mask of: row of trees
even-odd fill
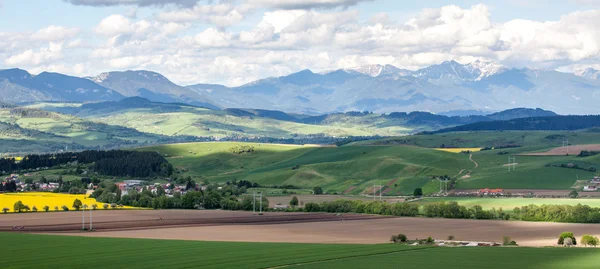
[[[593,208],[587,205],[578,204],[574,206],[568,205],[532,205],[513,208],[513,218],[515,219],[527,221],[546,221],[555,222],[578,223],[600,223],[600,208]]]
[[[449,202],[445,202],[426,204],[423,209],[424,215],[427,217],[431,217],[463,219],[502,219],[506,220],[510,219],[510,214],[503,212],[501,208],[497,210],[493,208],[490,210],[485,210],[479,205],[475,205],[469,208],[461,205],[454,201]]]
[[[311,202],[305,204],[304,209],[305,212],[318,212],[341,213],[358,213],[375,214],[399,216],[417,216],[419,213],[419,205],[415,203],[389,203],[381,201],[368,201],[368,202],[357,200],[338,200],[334,201],[317,203]]]

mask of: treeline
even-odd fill
[[[101,174],[113,176],[147,177],[156,176],[160,176],[165,177],[170,176],[173,172],[173,166],[162,156],[155,152],[128,152],[130,153],[116,158],[106,158],[99,160],[94,163],[93,170]]]
[[[539,117],[521,118],[503,121],[480,122],[449,128],[442,129],[434,132],[427,132],[431,134],[462,131],[490,131],[513,130],[578,130],[596,127],[600,126],[600,116],[596,115],[587,115],[585,116],[555,116]]]
[[[532,205],[513,208],[513,218],[516,219],[526,221],[541,221],[554,222],[577,223],[600,223],[600,208],[593,208],[587,205],[578,204],[574,206],[568,205],[540,205],[542,206]]]
[[[448,202],[431,203],[423,206],[422,212],[419,211],[419,204],[415,203],[389,203],[380,201],[339,200],[335,201],[316,203],[310,202],[305,204],[303,209],[289,209],[293,211],[343,213],[358,213],[388,215],[399,216],[416,216],[421,215],[432,218],[473,219],[504,220],[511,220],[509,219],[528,221],[558,222],[573,223],[600,223],[600,208],[593,208],[589,206],[579,204],[574,206],[568,205],[533,205],[518,207],[514,208],[512,212],[505,212],[501,208],[486,210],[479,205],[468,207],[461,205],[454,201]]]
[[[13,158],[0,159],[0,170],[8,173],[21,170],[28,170],[46,167],[51,167],[76,162],[80,164],[88,164],[95,163],[92,169],[101,174],[116,176],[146,177],[151,176],[167,176],[172,174],[173,170],[172,165],[162,156],[155,152],[142,152],[118,150],[111,150],[107,151],[97,150],[85,150],[87,151],[34,155],[27,155],[20,162]]]

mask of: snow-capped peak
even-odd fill
[[[499,63],[491,62],[485,62],[477,60],[464,66],[472,73],[478,77],[474,80],[480,80],[485,78],[502,72],[508,69]]]
[[[354,72],[362,74],[373,77],[376,77],[384,75],[392,75],[396,74],[403,75],[407,75],[409,72],[406,70],[401,69],[389,64],[384,65],[378,64],[368,65],[350,68],[342,69],[346,72],[350,73]]]
[[[580,70],[576,70],[574,73],[575,75],[586,78],[591,79],[599,79],[600,77],[600,71],[592,68],[585,68],[587,69]]]
[[[110,76],[110,73],[106,72],[104,73],[102,73],[94,77],[88,78],[91,80],[97,83],[101,83],[105,80]]]

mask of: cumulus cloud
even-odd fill
[[[47,47],[35,51],[32,49],[26,50],[18,54],[14,55],[10,57],[5,60],[5,64],[9,66],[31,66],[43,64],[55,61],[63,58],[62,50],[63,51],[63,43],[50,43]]]
[[[226,4],[206,5],[197,5],[192,8],[186,9],[181,9],[163,12],[156,15],[156,17],[159,21],[172,22],[185,22],[202,21],[223,28],[239,23],[243,20],[245,11],[231,4],[225,3]]]
[[[275,6],[279,1],[255,0],[237,5],[233,2],[201,2],[190,7],[169,7],[152,16],[144,18],[115,14],[102,19],[92,30],[93,42],[82,36],[82,31],[58,26],[51,26],[34,32],[22,33],[0,33],[0,57],[7,66],[59,67],[84,64],[76,70],[90,75],[115,69],[148,69],[162,73],[180,84],[205,83],[223,83],[229,85],[237,85],[264,77],[285,75],[306,68],[317,71],[371,64],[393,64],[402,68],[415,69],[449,60],[468,62],[478,59],[499,62],[509,66],[571,69],[597,64],[600,59],[600,31],[596,27],[600,22],[600,11],[593,10],[568,13],[554,21],[540,21],[517,19],[499,23],[492,21],[492,11],[485,5],[477,5],[467,8],[450,5],[431,9],[425,9],[404,21],[391,21],[389,13],[380,13],[365,19],[355,8],[326,10],[322,8],[355,4],[361,1],[284,1],[290,5],[297,3],[312,3],[312,6],[295,6],[302,9],[289,9],[285,6]],[[246,23],[233,27],[243,21],[248,11],[248,4],[268,7],[252,25]],[[75,74],[74,68],[66,68],[68,72]],[[207,26],[197,22],[212,24]]]
[[[32,34],[32,38],[36,40],[47,41],[54,41],[67,39],[75,36],[81,31],[76,28],[69,28],[61,26],[51,25],[50,26],[43,28]]]

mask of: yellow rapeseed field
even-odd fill
[[[48,211],[55,211],[55,207],[58,207],[58,211],[62,211],[62,205],[69,207],[69,210],[73,210],[72,206],[75,199],[79,199],[84,204],[91,208],[93,204],[97,204],[97,209],[103,209],[104,203],[95,202],[97,201],[92,198],[88,198],[83,194],[62,194],[43,192],[27,192],[23,193],[12,193],[0,194],[0,210],[4,208],[8,208],[9,212],[13,212],[14,205],[17,201],[21,201],[25,205],[29,206],[31,209],[35,206],[40,213],[44,211],[44,206],[47,206],[51,209]]]
[[[458,153],[465,151],[476,152],[481,151],[481,148],[436,148],[436,150],[445,151],[447,152]]]

